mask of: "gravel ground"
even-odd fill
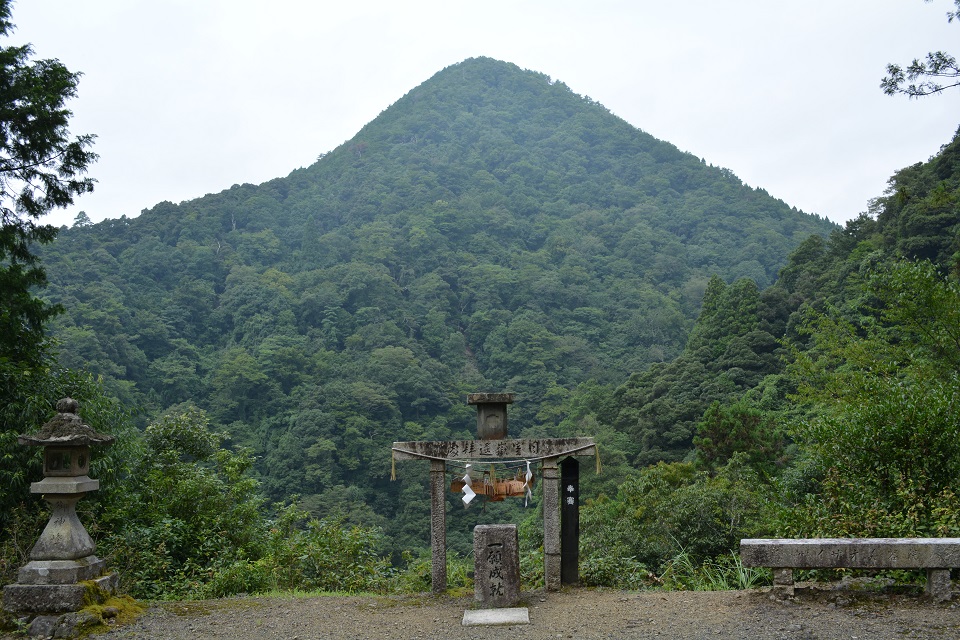
[[[955,603],[935,604],[918,595],[806,586],[794,598],[776,599],[766,590],[731,592],[625,592],[601,589],[568,589],[558,593],[525,592],[523,605],[529,608],[530,624],[507,627],[462,627],[463,610],[474,608],[472,598],[435,597],[430,595],[395,597],[306,597],[235,598],[222,600],[154,604],[137,622],[96,637],[106,639],[172,640],[206,638],[254,638],[291,640],[358,639],[438,640],[520,638],[709,639],[809,639],[886,640],[910,638],[960,638],[960,607]]]

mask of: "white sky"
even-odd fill
[[[397,99],[445,67],[473,56],[488,56],[544,73],[597,101],[638,128],[737,174],[741,179],[798,208],[842,222],[866,210],[868,199],[881,195],[892,172],[935,155],[960,126],[960,91],[913,101],[883,95],[878,86],[888,62],[904,64],[935,49],[960,55],[960,24],[946,22],[952,0],[812,0],[785,2],[778,0],[404,0],[258,0],[18,0],[12,9],[16,33],[3,44],[33,43],[36,58],[59,58],[70,70],[83,72],[70,131],[96,134],[100,159],[89,174],[99,181],[94,193],[82,196],[70,210],[51,214],[45,222],[69,225],[81,209],[93,220],[137,214],[163,200],[181,202],[247,182],[258,184],[313,163],[319,155],[343,143]]]

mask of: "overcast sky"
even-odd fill
[[[89,174],[99,181],[95,192],[78,198],[75,207],[49,216],[46,222],[69,225],[81,209],[95,221],[139,213],[161,201],[182,202],[244,182],[258,184],[313,163],[319,155],[338,146],[395,101],[445,67],[473,56],[488,56],[547,74],[597,101],[638,128],[737,174],[741,179],[802,210],[843,222],[866,210],[869,199],[881,195],[892,172],[929,158],[951,139],[960,122],[960,91],[915,101],[884,96],[878,87],[888,62],[902,63],[940,49],[960,56],[960,24],[946,22],[952,0],[812,0],[785,2],[774,0],[483,0],[352,0],[339,2],[298,0],[18,0],[12,9],[16,33],[3,44],[33,43],[37,58],[59,58],[70,70],[83,72],[70,131],[96,134],[100,158]]]

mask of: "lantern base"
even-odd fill
[[[117,574],[110,574],[77,584],[18,584],[8,585],[3,588],[3,609],[14,614],[54,614],[78,611],[89,604],[96,604],[105,598],[103,594],[110,595],[115,592],[117,584]]]
[[[24,585],[73,584],[86,580],[90,580],[101,576],[105,568],[105,561],[98,558],[94,555],[89,556],[75,560],[34,560],[20,568],[18,575],[18,584]]]

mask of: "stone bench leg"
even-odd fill
[[[926,594],[932,598],[935,602],[944,602],[950,600],[952,595],[952,589],[949,569],[927,569],[927,573]]]
[[[794,587],[793,568],[773,568],[773,587],[772,591],[775,595],[782,596],[793,596],[795,592]]]

